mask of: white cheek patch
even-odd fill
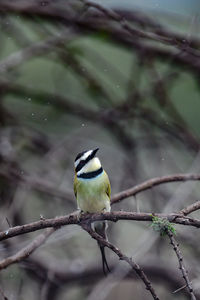
[[[88,151],[81,156],[77,161],[76,160],[74,164],[76,169],[76,167],[77,167],[81,160],[85,160],[89,157],[88,156],[92,154],[93,150],[90,150]]]
[[[87,163],[82,169],[77,172],[77,176],[78,176],[83,173],[84,173],[85,169],[87,169],[87,167],[89,163]]]
[[[79,163],[81,159],[80,157],[77,161],[76,160],[74,164],[75,168],[76,170],[76,168]]]
[[[99,169],[100,167],[101,169],[101,164],[99,158],[96,157],[94,158],[85,164],[77,173],[78,176],[82,174],[83,173],[85,173],[95,171]],[[92,171],[91,169],[92,167]]]

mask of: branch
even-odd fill
[[[197,37],[193,36],[189,38],[183,34],[176,32],[171,31],[170,29],[164,26],[160,23],[139,10],[125,10],[116,8],[112,10],[104,7],[99,4],[89,1],[85,0],[86,5],[94,8],[98,11],[100,11],[95,14],[92,10],[91,17],[105,21],[109,19],[119,22],[124,29],[137,36],[147,38],[151,40],[159,41],[180,47],[183,49],[191,50],[191,48],[198,48],[200,41]],[[134,23],[139,26],[143,29],[143,31],[139,31],[137,27],[133,29],[133,26],[130,26],[129,23],[133,24]],[[145,36],[144,29],[147,31],[149,29],[153,31],[153,33],[148,32]]]
[[[132,36],[132,39],[136,40],[136,44],[138,39],[139,38],[148,39],[148,40],[157,42],[161,42],[168,45],[173,46],[177,47],[176,48],[182,50],[177,54],[180,55],[184,52],[197,58],[200,56],[200,52],[196,49],[191,47],[191,45],[187,40],[183,39],[180,40],[180,37],[173,34],[171,35],[168,33],[166,36],[166,32],[161,31],[161,32],[157,31],[153,32],[147,32],[139,30],[138,28],[136,29],[129,25],[129,24],[124,17],[117,13],[118,12],[104,7],[100,5],[87,0],[83,0],[84,3],[89,7],[90,7],[94,8],[103,13],[108,19],[109,20],[103,20],[106,25],[106,27],[109,27],[110,23],[109,25],[106,21],[113,20],[120,24],[121,28],[131,36]]]
[[[51,228],[49,227],[58,228],[65,225],[73,225],[71,224],[81,225],[86,222],[93,222],[98,221],[107,220],[115,222],[119,220],[123,220],[148,221],[152,221],[152,217],[153,215],[158,217],[167,219],[169,222],[183,225],[192,226],[200,229],[200,220],[192,218],[186,217],[179,213],[163,214],[159,214],[143,213],[131,212],[115,211],[113,212],[102,213],[88,214],[83,214],[81,215],[76,212],[71,214],[50,219],[42,219],[38,221],[31,223],[19,226],[12,227],[7,230],[0,232],[0,241],[5,240],[9,238],[23,234],[32,232],[46,228]]]
[[[22,260],[28,257],[39,247],[43,244],[52,233],[57,229],[53,228],[50,228],[52,229],[47,229],[46,231],[35,238],[30,244],[23,248],[15,254],[0,261],[0,270],[7,268],[9,265],[20,262]]]
[[[200,41],[195,35],[193,35],[186,39],[186,35],[184,33],[180,33],[172,31],[169,27],[165,26],[162,25],[157,19],[150,17],[145,13],[139,10],[131,9],[133,10],[118,9],[118,8],[114,10],[120,15],[120,16],[124,18],[128,21],[134,23],[147,30],[152,30],[152,31],[160,36],[163,36],[172,41],[177,42],[177,45],[182,46],[184,49],[184,46],[188,46],[192,47],[197,48],[199,47]]]
[[[43,54],[47,55],[46,54],[51,51],[57,46],[67,41],[69,41],[73,38],[72,34],[70,34],[68,30],[66,30],[57,35],[56,35],[44,41],[36,43],[31,46],[21,50],[12,54],[2,61],[0,63],[0,73],[8,71],[18,66],[22,66],[20,65],[25,62],[31,58],[35,56],[39,56]]]
[[[160,177],[156,177],[146,181],[129,189],[128,189],[117,194],[112,197],[111,202],[112,204],[120,201],[128,197],[133,196],[134,196],[139,193],[146,190],[158,185],[171,182],[188,181],[199,181],[200,179],[200,174],[173,174],[175,175],[171,175]]]
[[[115,253],[116,253],[120,260],[122,260],[128,263],[131,267],[134,270],[144,283],[146,287],[146,288],[151,294],[153,298],[153,299],[158,300],[160,300],[159,299],[154,289],[151,284],[151,283],[144,272],[140,267],[140,266],[133,261],[132,258],[130,258],[123,254],[120,250],[121,249],[116,248],[114,245],[107,241],[94,231],[90,228],[92,227],[86,224],[82,224],[82,228],[89,233],[91,237],[99,242],[100,242],[101,245],[105,246],[110,249]]]
[[[198,201],[181,210],[180,213],[186,216],[187,215],[195,211],[200,209],[200,201]]]
[[[155,33],[149,33],[136,29],[129,25],[129,24],[124,17],[123,17],[115,11],[110,9],[108,9],[98,4],[87,0],[83,0],[84,3],[89,7],[95,8],[96,9],[100,11],[106,16],[110,19],[120,23],[121,27],[126,31],[132,36],[135,38],[146,38],[154,41],[163,42],[171,45],[172,44],[177,45],[177,43],[175,39],[174,40],[170,37],[162,36]]]
[[[189,282],[188,272],[184,266],[183,257],[180,251],[179,246],[175,239],[173,235],[169,230],[167,233],[170,240],[171,244],[172,245],[178,259],[179,263],[179,267],[182,273],[184,279],[186,283],[186,285],[190,294],[191,300],[196,300],[196,298],[194,294],[192,285],[190,281]]]
[[[74,29],[79,32],[95,32],[103,30],[110,35],[110,37],[116,41],[128,46],[129,47],[133,47],[135,51],[152,56],[163,59],[170,59],[170,63],[186,66],[194,72],[200,72],[199,54],[198,47],[192,48],[185,39],[180,39],[180,36],[175,34],[171,35],[169,33],[166,35],[161,32],[149,33],[131,27],[120,15],[113,11],[109,11],[103,7],[99,7],[101,11],[107,14],[107,20],[103,20],[103,22],[98,22],[98,18],[94,15],[93,17],[89,16],[84,17],[78,14],[73,14],[73,9],[70,5],[66,6],[60,5],[52,5],[51,1],[44,6],[40,6],[37,1],[12,1],[12,2],[1,0],[0,5],[0,11],[9,13],[20,14],[30,18],[34,15],[41,16],[42,18],[54,20],[68,26],[73,26]],[[173,50],[169,49],[161,49],[160,45],[149,45],[149,43],[142,43],[141,40],[143,40],[146,39],[160,42],[173,46]],[[115,28],[118,26],[112,24],[114,19],[122,26],[119,28]],[[191,46],[196,46],[200,43],[198,40]],[[93,6],[96,5],[90,2]],[[69,14],[69,9],[71,10]],[[108,15],[112,15],[112,17]]]

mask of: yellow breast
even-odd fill
[[[105,171],[103,171],[103,173],[96,177],[91,179],[85,179],[77,178],[75,175],[74,183],[74,187],[75,193],[77,200],[79,210],[80,208],[83,212],[96,213],[94,212],[110,211],[110,183],[107,175]]]

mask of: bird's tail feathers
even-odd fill
[[[106,240],[107,240],[106,230],[107,228],[107,222],[105,221],[103,222],[94,222],[94,230],[101,236]],[[103,273],[106,275],[110,272],[110,269],[108,265],[105,253],[105,246],[103,246],[98,242],[99,247],[101,252],[102,260]]]
[[[107,273],[110,273],[111,272],[109,267],[107,261],[105,253],[105,247],[100,245],[99,246],[101,252],[102,260],[102,264],[103,272],[106,277]]]

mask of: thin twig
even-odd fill
[[[49,229],[48,229],[43,233],[38,236],[28,245],[19,251],[15,254],[4,259],[0,261],[0,270],[7,268],[9,265],[20,262],[26,258],[31,254],[46,241],[49,236],[56,230],[55,228],[51,228]]]
[[[154,299],[159,300],[159,299],[154,289],[151,284],[151,283],[144,272],[137,263],[134,262],[133,259],[128,257],[121,252],[119,248],[116,247],[112,244],[106,240],[90,228],[92,227],[87,225],[89,224],[83,223],[82,226],[82,228],[88,232],[91,236],[91,237],[99,242],[104,246],[108,247],[110,249],[115,253],[116,253],[120,260],[125,261],[126,261],[137,274],[145,284],[146,288],[151,294],[153,298]]]
[[[186,283],[185,285],[179,288],[172,292],[174,294],[179,292],[187,287]]]
[[[180,250],[179,245],[176,241],[173,235],[169,230],[167,233],[170,240],[171,245],[172,245],[178,259],[179,263],[179,267],[182,273],[183,277],[186,283],[186,285],[190,294],[191,300],[196,300],[196,298],[193,291],[193,288],[188,276],[188,272],[184,264],[183,257]]]
[[[194,203],[181,210],[180,213],[186,216],[187,215],[191,213],[200,209],[200,201],[198,201]]]
[[[177,46],[177,41],[171,37],[168,36],[168,37],[161,35],[155,34],[157,33],[152,33],[144,32],[138,29],[136,29],[129,25],[129,24],[124,17],[123,17],[115,11],[104,7],[103,6],[93,2],[86,0],[82,0],[88,7],[92,7],[100,11],[109,18],[119,23],[124,30],[125,30],[131,35],[135,38],[146,38],[155,41],[163,42],[169,44],[176,44]]]
[[[107,22],[97,22],[96,16],[88,18],[87,16],[84,18],[76,15],[76,17],[67,10],[68,6],[59,5],[54,6],[50,5],[42,6],[38,5],[37,1],[26,1],[23,0],[19,1],[1,1],[0,6],[0,11],[24,15],[27,17],[31,17],[34,15],[40,16],[44,19],[49,19],[57,21],[65,25],[72,25],[75,30],[81,32],[96,31],[104,30],[109,33],[111,38],[116,40],[124,45],[128,45],[130,47],[134,47],[134,50],[138,52],[148,53],[148,55],[158,58],[173,59],[173,63],[188,67],[195,72],[200,72],[199,51],[195,48],[185,47],[185,39],[180,39],[180,36],[175,34],[171,35],[170,34],[166,35],[158,32],[149,33],[138,30],[130,26],[127,21],[125,21],[123,17],[113,11],[111,12],[100,6],[99,9],[106,15],[107,13]],[[161,49],[160,45],[150,45],[147,43],[140,43],[142,39],[152,40],[164,43],[173,46],[173,50],[169,49]],[[116,28],[117,26],[112,26],[112,20],[116,20],[117,23],[121,24],[121,28]],[[88,2],[89,5],[95,6],[96,3]],[[200,43],[197,39],[197,43],[193,44],[193,46]],[[184,48],[184,51],[180,52],[180,48]]]

